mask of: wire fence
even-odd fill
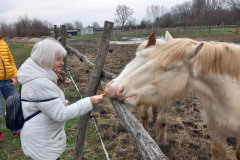
[[[158,34],[164,35],[165,31],[168,31],[172,33],[173,34],[177,34],[196,35],[240,35],[240,29],[238,25],[213,25],[211,26],[201,26],[181,27],[176,27],[166,28],[158,27],[160,26],[150,28],[142,29],[135,27],[130,27],[123,30],[117,29],[114,30],[113,35],[114,35],[113,38],[117,38],[119,36],[126,34],[132,34],[132,36],[139,37],[146,36],[150,34],[153,30]]]

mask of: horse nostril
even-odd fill
[[[117,93],[118,96],[122,96],[124,91],[124,87],[120,89]]]

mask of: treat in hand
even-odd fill
[[[102,95],[103,97],[106,96],[106,93],[103,93]]]

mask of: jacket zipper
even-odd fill
[[[0,56],[1,59],[3,64],[4,72],[4,80],[6,80],[6,71],[4,62],[2,57]]]
[[[61,128],[52,139],[54,140],[59,133],[61,132],[62,128]]]

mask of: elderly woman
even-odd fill
[[[59,42],[53,39],[44,39],[34,45],[30,56],[22,65],[19,69],[17,77],[19,82],[22,84],[22,89],[21,94],[23,99],[34,101],[35,100],[42,100],[44,99],[57,98],[49,101],[37,103],[31,102],[22,102],[23,114],[25,118],[40,110],[42,112],[25,123],[21,132],[21,140],[22,148],[25,154],[35,160],[54,160],[58,159],[65,149],[66,143],[66,136],[64,128],[66,121],[83,115],[93,109],[93,104],[99,104],[103,99],[103,95],[98,95],[85,98],[67,106],[64,94],[57,84],[58,77],[55,72],[61,72],[61,68],[64,64],[63,59],[66,55],[66,51]]]

